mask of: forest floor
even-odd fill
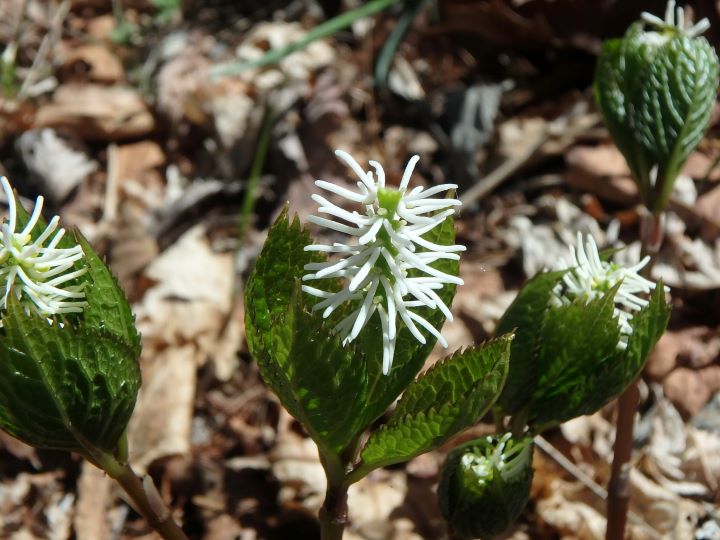
[[[1,0],[0,9],[0,175],[7,175],[28,204],[40,193],[67,226],[77,226],[107,259],[132,303],[143,342],[143,385],[129,432],[132,465],[151,475],[191,539],[317,539],[317,515],[326,483],[314,444],[263,383],[244,342],[242,288],[274,217],[286,205],[303,220],[315,210],[313,180],[354,181],[332,152],[340,147],[362,162],[381,161],[390,181],[397,182],[410,155],[421,156],[413,181],[426,184],[457,182],[463,206],[456,221],[459,242],[468,247],[461,263],[462,285],[452,306],[457,318],[443,328],[451,350],[487,339],[524,280],[566,258],[577,231],[592,233],[601,245],[624,249],[629,260],[638,255],[639,200],[623,158],[611,142],[596,109],[591,88],[595,60],[604,38],[621,35],[642,10],[663,11],[660,2],[571,0],[450,0],[408,3],[422,6],[393,55],[388,52],[393,29],[405,15],[397,8],[368,17],[273,64],[223,76],[223,69],[293,42],[326,19],[359,4],[348,1],[117,0]],[[667,235],[654,271],[672,290],[672,319],[643,373],[633,456],[631,539],[720,539],[720,203],[720,108],[715,110],[709,132],[678,179],[667,219]],[[107,476],[73,454],[35,450],[0,432],[0,539],[132,539],[156,537]],[[613,402],[594,415],[579,418],[547,433],[536,450],[531,502],[505,539],[601,539],[605,529],[603,490],[609,478],[615,408]],[[440,450],[373,474],[351,488],[349,540],[409,540],[446,538],[434,491],[444,454],[459,441],[493,430],[482,423]],[[720,43],[720,5],[700,0],[691,4],[693,18],[710,18],[709,42]],[[437,347],[431,361],[446,353]]]

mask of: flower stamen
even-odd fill
[[[8,220],[1,225],[0,246],[0,278],[5,280],[3,296],[0,300],[0,312],[6,310],[10,295],[14,294],[27,314],[34,312],[50,320],[53,315],[69,313],[80,313],[87,305],[82,285],[60,286],[79,278],[87,272],[86,268],[75,269],[75,263],[84,256],[81,246],[76,245],[71,248],[56,248],[66,232],[63,228],[58,229],[59,217],[55,216],[41,233],[33,240],[32,233],[40,221],[44,198],[39,197],[25,227],[20,232],[16,232],[17,222],[17,203],[11,187],[6,177],[0,177],[0,183],[8,202]],[[48,246],[43,245],[49,240]]]
[[[320,195],[313,195],[312,199],[319,204],[318,212],[331,215],[342,222],[310,215],[307,221],[358,239],[353,244],[309,245],[306,250],[340,255],[338,260],[306,264],[303,281],[340,278],[348,283],[340,292],[330,292],[303,284],[304,292],[321,299],[312,310],[323,310],[322,317],[328,317],[345,302],[359,302],[359,306],[335,326],[335,330],[341,337],[343,345],[353,342],[377,311],[380,320],[383,342],[382,371],[386,374],[391,370],[397,336],[398,315],[415,339],[424,344],[426,339],[419,327],[424,329],[447,348],[447,342],[428,320],[410,309],[420,307],[439,309],[447,319],[452,320],[451,312],[436,292],[447,284],[463,284],[462,279],[429,266],[440,260],[457,260],[466,247],[458,245],[438,245],[421,237],[444,222],[461,203],[455,199],[430,198],[439,193],[457,188],[456,184],[443,184],[425,190],[421,185],[408,192],[408,185],[419,156],[413,156],[406,166],[398,188],[386,187],[384,170],[378,161],[369,162],[375,173],[365,170],[346,152],[339,150],[335,152],[358,176],[358,192],[320,180],[314,183],[320,188],[364,207],[365,215],[343,209]],[[411,271],[423,274],[409,278]]]

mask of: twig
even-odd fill
[[[534,439],[535,445],[544,452],[582,484],[597,496],[604,501],[607,497],[607,491],[567,458],[548,441],[540,435],[536,435]]]
[[[583,123],[568,128],[569,120],[578,114],[575,106],[569,111],[564,113],[548,124],[545,130],[519,154],[509,158],[486,176],[462,194],[459,198],[463,205],[471,205],[491,192],[523,166],[526,162],[532,158],[541,147],[554,138],[572,138],[591,129],[596,124],[597,120],[590,125]]]
[[[490,173],[462,194],[459,198],[462,204],[466,206],[473,203],[482,198],[495,189],[515,172],[536,153],[538,149],[550,139],[550,134],[546,131],[537,137],[524,151],[517,155],[511,157],[505,161]]]
[[[567,458],[548,441],[540,435],[536,435],[534,439],[535,444],[539,448],[559,465],[600,499],[604,501],[608,499],[608,493],[603,487],[598,484],[581,469]],[[661,536],[646,522],[638,515],[630,511],[629,516],[632,521],[639,526],[654,540],[661,540]]]

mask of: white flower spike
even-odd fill
[[[43,204],[43,197],[38,197],[33,211],[27,224],[22,231],[16,231],[17,221],[17,210],[15,198],[8,180],[3,176],[0,183],[8,201],[8,218],[0,227],[0,314],[7,308],[8,299],[12,293],[19,301],[27,314],[34,312],[47,318],[57,314],[81,312],[87,304],[84,300],[85,296],[80,285],[62,286],[85,273],[87,269],[72,270],[75,262],[83,257],[82,247],[77,245],[72,248],[57,248],[58,244],[66,231],[62,228],[58,229],[59,216],[55,216],[48,224],[44,231],[33,240],[32,232],[39,220]]]
[[[306,265],[303,281],[337,278],[345,280],[346,286],[337,293],[303,285],[304,292],[322,299],[313,309],[322,311],[325,318],[346,302],[357,302],[357,307],[335,327],[345,344],[354,341],[376,311],[381,321],[383,343],[382,371],[387,375],[392,365],[398,330],[398,316],[417,340],[424,344],[426,340],[418,327],[422,327],[436,337],[444,347],[449,346],[437,328],[411,309],[422,306],[440,310],[449,321],[453,319],[451,312],[436,292],[447,284],[464,284],[462,279],[435,269],[430,264],[441,259],[459,260],[458,252],[466,250],[462,245],[439,245],[426,240],[421,236],[443,223],[461,203],[458,199],[432,197],[442,192],[457,188],[456,184],[443,184],[424,189],[421,185],[408,191],[409,180],[420,156],[413,156],[407,165],[398,188],[386,187],[384,170],[378,161],[369,161],[375,172],[364,170],[350,154],[338,149],[335,154],[352,169],[359,179],[357,192],[320,180],[315,181],[316,186],[364,208],[364,214],[343,209],[317,193],[311,197],[319,204],[318,212],[339,218],[342,222],[311,215],[307,221],[348,235],[353,241],[328,245],[308,245],[305,250],[337,254],[339,259]],[[422,274],[409,278],[410,270]]]
[[[648,293],[655,289],[656,284],[639,275],[639,271],[646,266],[650,259],[646,257],[634,266],[624,267],[614,263],[601,260],[596,242],[592,236],[588,234],[584,243],[582,235],[577,233],[577,247],[570,246],[571,257],[568,264],[561,263],[560,270],[569,269],[553,292],[552,303],[557,306],[566,305],[579,298],[588,302],[601,296],[620,283],[619,288],[614,299],[615,306],[614,314],[617,319],[621,334],[618,348],[623,349],[627,348],[627,341],[633,330],[630,324],[634,313],[648,305],[648,301],[639,295]]]
[[[679,31],[687,37],[692,38],[699,36],[703,33],[710,27],[710,21],[705,17],[693,25],[689,26],[686,25],[685,13],[683,8],[675,5],[675,0],[669,0],[667,4],[664,20],[647,12],[641,13],[641,19],[646,23],[656,28],[661,31],[670,29],[674,31]]]

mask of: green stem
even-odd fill
[[[319,514],[319,518],[321,529],[321,540],[341,540],[347,521],[347,498],[348,484],[346,483],[345,470],[343,463],[347,461],[345,456],[340,456],[336,454],[325,454],[321,452],[320,456],[327,480],[327,487],[325,500]],[[349,448],[346,453],[351,454],[354,448]]]
[[[123,464],[109,454],[102,454],[89,459],[106,472],[109,476],[117,481],[129,496],[142,516],[146,519],[149,525],[165,540],[188,540],[188,538],[174,521],[171,512],[165,504],[149,476],[146,476],[141,480],[127,463]]]
[[[378,58],[375,69],[375,83],[380,86],[386,86],[391,66],[397,50],[400,44],[404,38],[411,24],[423,6],[428,0],[410,0],[393,30],[387,39]]]
[[[347,521],[347,494],[348,488],[341,483],[337,485],[328,478],[328,485],[325,500],[319,513],[319,517],[321,528],[321,540],[342,540],[343,534]]]
[[[351,11],[339,15],[315,27],[304,35],[301,39],[284,47],[272,49],[258,59],[246,62],[235,63],[218,66],[212,72],[213,77],[236,75],[250,69],[275,63],[295,52],[301,50],[314,41],[327,37],[349,26],[358,19],[377,13],[399,2],[401,0],[373,0]]]
[[[245,191],[238,228],[238,241],[240,246],[242,246],[257,199],[257,191],[261,176],[266,160],[272,129],[274,116],[272,110],[269,106],[264,114],[253,161]]]

